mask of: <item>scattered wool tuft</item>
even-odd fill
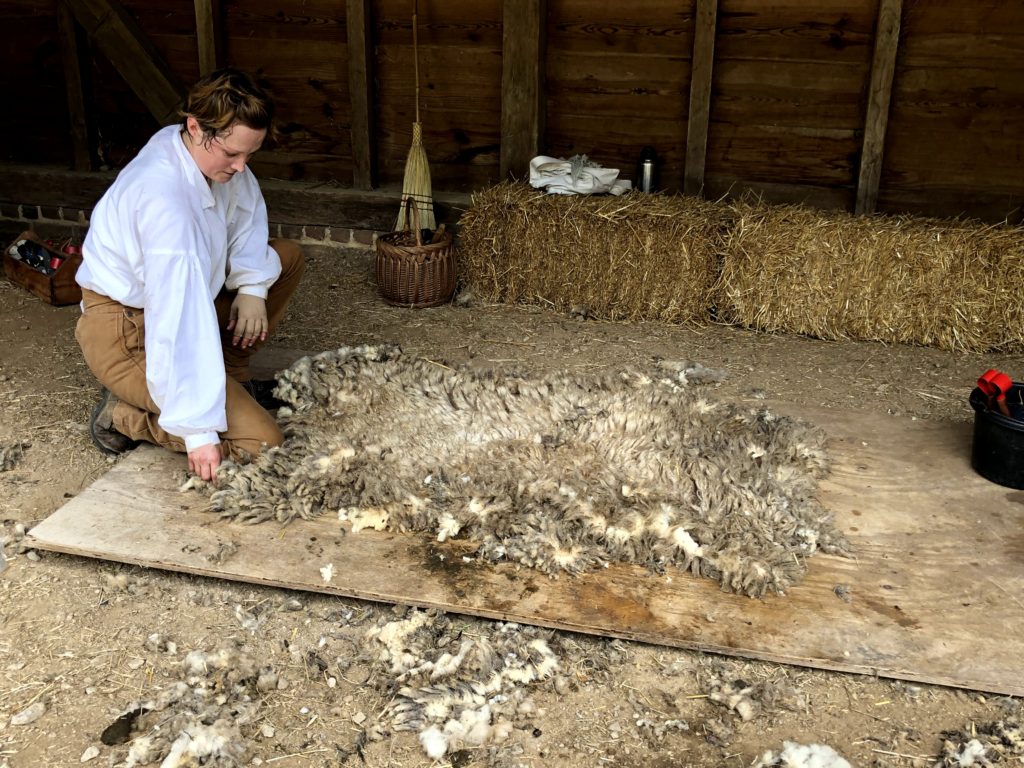
[[[781,753],[766,752],[751,768],[851,768],[851,764],[841,756],[830,746],[818,744],[804,745],[786,741]]]
[[[273,671],[268,667],[260,668],[252,657],[238,648],[223,648],[210,652],[194,650],[187,653],[180,665],[182,678],[162,689],[150,700],[131,702],[124,712],[141,712],[133,724],[134,737],[129,744],[124,765],[128,768],[159,762],[161,768],[193,768],[200,765],[210,768],[233,768],[248,761],[250,741],[259,720],[261,682]]]
[[[30,447],[30,443],[18,441],[7,445],[0,445],[0,471],[8,471],[14,468],[22,459],[26,448]]]
[[[936,768],[966,768],[975,766],[982,768],[1004,762],[1024,762],[1024,729],[1016,717],[1006,719],[981,725],[971,724],[960,730],[943,732],[944,739],[940,763],[936,763]]]
[[[477,560],[515,562],[553,575],[579,573],[618,561],[638,564],[657,572],[673,567],[718,581],[724,589],[756,597],[783,591],[804,576],[806,558],[819,551],[848,555],[848,543],[816,499],[817,481],[829,471],[823,433],[810,425],[763,410],[712,401],[686,382],[694,363],[663,363],[657,371],[624,370],[612,374],[531,376],[440,367],[389,346],[361,346],[303,358],[278,377],[277,395],[291,405],[292,414],[283,419],[286,441],[245,465],[223,462],[216,487],[206,486],[212,511],[241,522],[287,521],[333,513],[354,532],[364,529],[425,532],[441,541],[461,537],[477,544]]]
[[[413,610],[403,620],[383,621],[367,631],[364,641],[376,664],[393,676],[393,689],[388,691],[390,702],[378,723],[367,724],[367,739],[372,733],[381,738],[386,731],[416,731],[427,755],[436,760],[456,749],[500,744],[508,738],[517,722],[527,724],[537,715],[536,706],[526,693],[529,686],[554,678],[560,666],[557,654],[548,643],[554,641],[553,633],[509,623],[496,625],[492,635],[458,636],[449,619],[440,612]]]

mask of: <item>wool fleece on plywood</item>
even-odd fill
[[[245,523],[335,514],[355,531],[366,528],[424,532],[437,539],[466,538],[478,545],[477,557],[489,561],[510,560],[551,574],[577,573],[613,562],[637,563],[660,573],[673,567],[719,581],[724,589],[754,596],[782,592],[804,575],[804,558],[816,552],[847,553],[848,544],[814,496],[828,465],[823,433],[810,425],[769,412],[711,400],[689,385],[679,365],[596,375],[562,373],[540,376],[449,368],[406,355],[396,346],[359,346],[303,358],[279,376],[276,394],[290,406],[279,411],[287,441],[245,465],[225,463],[210,498],[213,511]]]

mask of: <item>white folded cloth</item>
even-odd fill
[[[530,161],[530,183],[534,188],[543,189],[549,193],[567,195],[609,193],[615,195],[620,195],[631,189],[631,181],[618,179],[619,169],[604,168],[588,159],[586,155],[577,155],[567,160],[545,156],[537,156]]]

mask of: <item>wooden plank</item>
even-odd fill
[[[717,0],[697,0],[692,70],[690,86],[686,139],[686,157],[683,188],[684,194],[699,195],[703,189],[709,125],[717,16]]]
[[[97,132],[94,116],[88,106],[90,59],[88,52],[88,43],[65,0],[58,0],[57,7],[58,37],[60,42],[67,96],[70,132],[73,146],[73,166],[76,171],[90,171],[97,167],[98,161],[96,149]]]
[[[362,189],[372,189],[377,183],[374,107],[373,41],[372,0],[347,0],[346,9],[349,95],[351,112],[351,135],[353,166],[353,186]]]
[[[668,3],[663,0],[633,0],[628,3],[595,2],[591,0],[562,0],[551,4],[548,16],[546,40],[549,49],[558,51],[602,53],[611,61],[626,60],[624,54],[667,55],[689,58],[693,37],[692,23],[694,0],[684,0]]]
[[[29,533],[25,546],[202,575],[371,600],[429,607],[490,618],[790,664],[953,686],[1015,696],[1024,695],[1024,617],[1014,596],[1024,592],[1023,495],[985,481],[969,467],[970,424],[920,421],[874,413],[771,405],[772,409],[809,419],[828,431],[834,470],[820,486],[820,497],[855,546],[854,559],[817,555],[809,559],[807,577],[785,595],[756,600],[721,592],[716,583],[676,572],[658,576],[636,567],[616,565],[577,577],[550,578],[527,568],[463,560],[473,549],[467,541],[439,543],[424,535],[378,532],[348,533],[333,516],[289,525],[234,525],[204,514],[199,496],[177,492],[175,473],[185,468],[184,458],[152,447],[141,447]],[[332,562],[334,579],[325,583],[319,570]],[[217,561],[226,544],[235,544],[234,554]],[[832,591],[841,584],[848,591],[849,603]]]
[[[881,174],[886,131],[898,48],[902,0],[880,0],[874,52],[865,118],[864,134],[857,188],[855,213],[859,215],[875,213]]]
[[[141,31],[136,23],[117,0],[66,0],[79,24],[84,28],[100,52],[111,62],[128,85],[161,126],[172,124],[178,120],[177,113],[186,92],[152,44]]]
[[[205,75],[223,66],[222,19],[221,9],[219,0],[194,0],[196,24],[196,33],[200,74]]]
[[[801,0],[777,0],[767,3],[762,0],[731,0],[722,6],[719,18],[718,59],[738,59],[764,62],[795,61],[813,62],[829,66],[840,64],[860,64],[866,67],[870,63],[872,36],[876,15],[876,0],[815,0],[814,4]]]
[[[524,0],[513,2],[504,2],[501,95],[501,131],[500,176],[505,179],[511,175],[521,179],[528,177],[529,161],[539,153],[544,129],[544,37],[547,0]]]

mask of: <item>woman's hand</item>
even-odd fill
[[[238,293],[232,303],[227,330],[233,331],[232,346],[240,346],[244,349],[252,346],[258,341],[265,341],[267,337],[268,325],[265,299],[255,296]]]
[[[221,451],[219,442],[201,446],[188,453],[189,471],[206,481],[213,481],[218,467],[221,462]]]

